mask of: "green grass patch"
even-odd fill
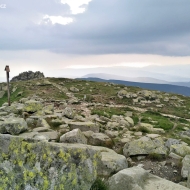
[[[171,130],[172,129],[174,124],[166,117],[162,116],[160,113],[151,111],[148,111],[142,114],[143,118],[142,117],[141,121],[144,122],[152,124],[151,121],[155,121],[158,123],[153,124],[155,128],[161,128],[167,131]]]
[[[98,107],[93,109],[92,108],[91,114],[94,115],[96,114],[100,116],[103,116],[111,118],[113,114],[114,115],[126,115],[124,114],[128,111],[131,111],[131,109],[126,107],[124,108],[120,108],[114,107],[116,108],[112,107]]]

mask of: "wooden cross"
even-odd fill
[[[11,105],[10,102],[10,94],[9,81],[9,75],[10,69],[8,65],[5,67],[5,68],[7,79],[7,85],[8,99],[8,105],[10,106]]]

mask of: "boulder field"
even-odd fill
[[[103,103],[103,98],[96,94],[93,98],[89,95],[84,94],[88,89],[91,94],[94,90],[100,90],[98,86],[91,87],[89,83],[80,84],[72,83],[68,80],[69,85],[66,87],[66,82],[53,82],[48,79],[42,79],[36,82],[35,80],[26,82],[25,89],[41,89],[40,93],[42,94],[58,92],[57,97],[65,97],[58,99],[54,97],[46,99],[36,95],[32,95],[24,96],[26,91],[18,92],[15,84],[11,83],[12,93],[16,92],[15,101],[9,106],[5,102],[0,108],[0,190],[10,190],[8,189],[21,190],[113,190],[185,190],[190,188],[190,147],[188,141],[190,138],[190,122],[186,119],[151,111],[147,111],[146,106],[155,104],[156,109],[160,109],[165,106],[163,102],[173,104],[178,103],[178,108],[183,105],[183,101],[177,97],[144,90],[132,91],[130,92],[128,87],[120,88],[122,87],[112,84],[103,85],[103,89],[110,85],[111,90],[116,89],[117,91],[114,97],[107,98],[106,101],[117,99],[119,103]],[[132,104],[131,106],[119,104],[124,100]],[[171,132],[177,128],[178,132],[175,135]],[[97,99],[100,99],[102,103],[93,102]],[[4,93],[4,87],[0,89]],[[0,92],[0,98],[4,95]],[[136,107],[145,105],[145,107]],[[89,88],[84,91],[85,87]],[[100,179],[101,183],[97,183]]]

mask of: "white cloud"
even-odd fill
[[[86,5],[92,0],[61,0],[61,3],[66,4],[68,4],[70,7],[72,14],[76,14],[83,13],[85,10],[85,8],[80,6],[85,5]]]
[[[73,22],[73,18],[68,17],[56,16],[52,16],[46,15],[43,17],[43,21],[39,24],[43,23],[46,24],[52,23],[53,24],[57,24],[66,25]]]

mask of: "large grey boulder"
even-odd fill
[[[102,133],[94,133],[88,138],[88,142],[90,145],[101,146],[108,147],[112,147],[113,145],[113,143],[111,139],[106,135]]]
[[[60,137],[60,142],[69,143],[76,143],[87,144],[87,140],[85,136],[84,136],[80,130],[81,129],[75,129],[65,134]]]
[[[187,178],[188,177],[188,173],[190,168],[190,155],[187,155],[183,158],[182,163],[181,175],[183,178]]]
[[[21,133],[22,132],[26,131],[28,128],[26,121],[22,118],[17,118],[11,117],[13,118],[8,118],[3,121],[0,121],[0,133],[9,133],[7,134],[17,135]]]
[[[109,186],[109,190],[187,190],[189,189],[185,187],[174,183],[172,182],[153,175],[149,173],[145,170],[139,167],[134,167],[126,169],[120,171],[116,174],[109,178],[109,182],[108,180]]]
[[[146,155],[154,153],[163,155],[167,155],[167,153],[168,149],[164,146],[164,141],[160,138],[153,139],[153,140],[147,137],[141,137],[143,138],[126,143],[123,149],[123,152],[126,157],[131,156],[142,155]]]
[[[1,177],[0,179],[1,189],[29,189],[36,190],[40,189],[49,190],[59,189],[70,190],[89,190],[97,177],[97,167],[100,160],[100,152],[87,145],[77,144],[49,143],[44,141],[26,140],[23,138],[7,135],[0,135],[0,142],[1,146],[0,151],[0,165]]]
[[[70,130],[72,130],[78,128],[82,131],[88,131],[99,132],[99,125],[96,124],[92,122],[70,122],[69,124]]]

